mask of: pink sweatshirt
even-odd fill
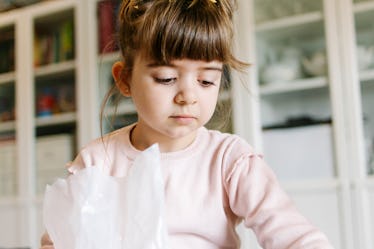
[[[182,151],[167,153],[161,153],[161,162],[165,188],[166,215],[171,249],[208,249],[239,248],[240,242],[234,228],[242,221],[249,228],[253,229],[261,246],[265,249],[328,249],[332,248],[324,234],[314,227],[297,211],[289,198],[280,187],[273,173],[265,163],[261,156],[254,153],[250,145],[237,136],[208,130],[202,126],[198,131],[197,137],[193,143]],[[68,170],[73,173],[87,166],[105,165],[104,171],[113,176],[125,176],[134,159],[140,152],[133,147],[129,140],[129,132],[133,126],[128,126],[94,141],[84,148],[70,165]],[[51,243],[46,233],[42,240],[42,249],[50,248]]]

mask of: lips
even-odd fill
[[[177,115],[173,115],[169,117],[179,124],[184,125],[190,124],[191,123],[197,119],[193,116],[191,115],[179,114]]]
[[[194,116],[185,114],[181,114],[177,115],[172,115],[171,118],[196,118]]]

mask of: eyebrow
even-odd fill
[[[177,68],[177,65],[176,65],[172,63],[161,63],[153,62],[148,64],[147,63],[147,67],[152,68],[165,66],[168,67]],[[206,66],[208,67],[203,67],[197,68],[200,70],[209,70],[223,72],[223,67],[215,66]]]

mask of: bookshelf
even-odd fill
[[[358,42],[370,45],[371,18],[374,10],[373,0],[359,1],[344,0],[294,1],[280,1],[309,4],[307,10],[290,15],[277,13],[277,18],[262,19],[248,13],[260,13],[266,0],[240,1],[236,22],[237,33],[235,47],[238,57],[253,64],[245,75],[230,74],[231,85],[223,90],[220,100],[233,108],[229,124],[224,130],[236,132],[258,149],[264,148],[264,127],[283,120],[290,114],[310,113],[325,119],[331,119],[332,144],[330,148],[333,152],[332,175],[310,179],[283,180],[282,184],[293,197],[301,210],[327,233],[337,248],[358,248],[373,249],[372,235],[374,219],[373,173],[368,173],[365,148],[364,113],[372,118],[374,70],[372,66],[358,71],[356,63],[355,36]],[[88,142],[100,135],[99,111],[103,95],[113,83],[110,72],[112,63],[121,57],[115,47],[108,45],[112,42],[113,19],[105,18],[116,11],[116,1],[84,0],[54,0],[0,13],[0,49],[1,59],[6,52],[7,62],[0,66],[0,157],[2,162],[0,172],[0,219],[6,226],[0,227],[0,247],[23,247],[38,248],[40,235],[44,231],[42,217],[43,185],[64,174],[60,169]],[[304,75],[286,82],[266,82],[262,80],[260,66],[265,64],[261,54],[267,48],[278,50],[290,37],[294,37],[290,44],[311,54],[314,50],[325,49],[329,71],[323,75]],[[106,111],[108,119],[104,125],[104,133],[137,120],[134,107],[130,101],[122,100],[116,110],[117,118],[111,128],[109,124],[115,113],[113,105],[108,105]],[[255,239],[243,240],[243,248],[256,248]],[[61,46],[64,40],[69,40],[67,47]],[[109,12],[104,14],[100,6]],[[369,125],[369,132],[373,130],[373,125]],[[7,100],[1,100],[5,94]]]
[[[42,201],[45,185],[52,182],[58,177],[67,176],[63,166],[73,158],[86,137],[94,137],[80,127],[87,126],[85,116],[77,100],[77,91],[87,78],[78,73],[86,71],[82,61],[82,51],[77,52],[77,48],[85,47],[76,41],[80,38],[79,32],[81,20],[80,14],[85,4],[81,1],[69,0],[67,1],[43,1],[37,4],[1,13],[0,18],[0,53],[2,58],[6,58],[6,67],[0,64],[0,155],[2,163],[0,173],[1,182],[0,201],[0,219],[10,226],[0,227],[0,247],[33,248],[39,248],[39,239],[44,230],[41,215]],[[79,95],[84,99],[85,93]]]

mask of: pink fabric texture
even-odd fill
[[[279,185],[273,173],[264,161],[261,155],[257,155],[248,143],[236,135],[224,134],[201,127],[194,142],[182,151],[161,154],[162,171],[164,179],[167,222],[171,249],[187,249],[196,248],[203,249],[240,248],[240,241],[234,229],[242,220],[246,226],[254,231],[261,246],[265,249],[328,249],[332,248],[325,235],[312,225],[297,211],[292,202]],[[110,175],[122,177],[126,175],[134,159],[140,152],[131,145],[129,135],[132,125],[118,130],[92,142],[83,149],[73,162],[68,165],[68,169],[72,174],[86,166],[105,165],[103,171]],[[51,243],[46,234],[42,241],[43,249],[47,249]]]

